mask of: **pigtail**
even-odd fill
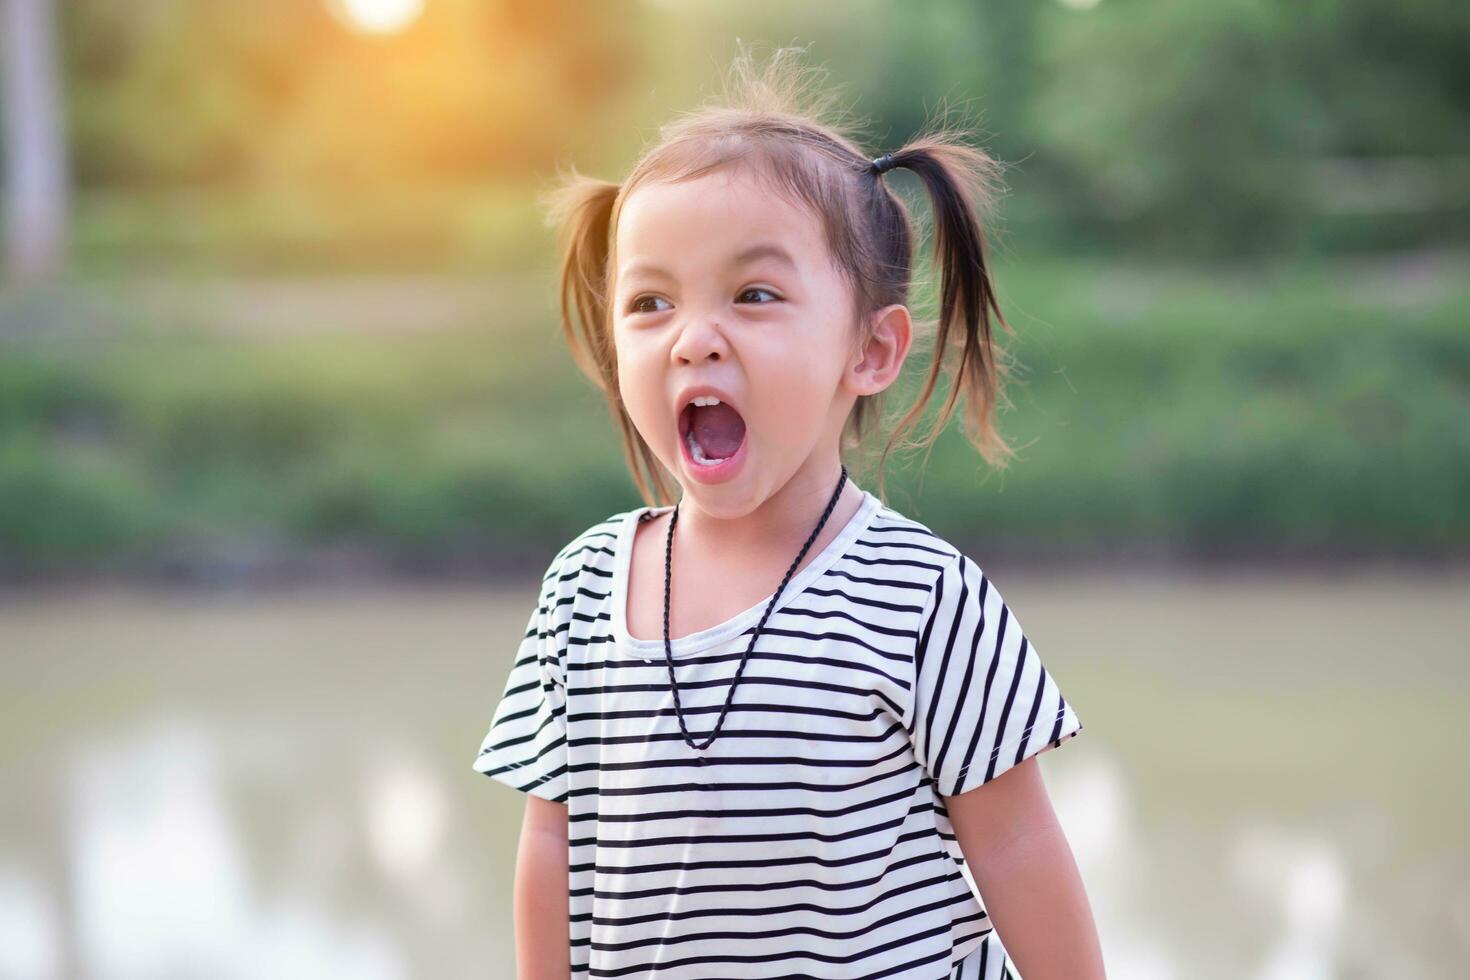
[[[611,231],[614,211],[622,188],[617,184],[578,174],[574,169],[570,177],[540,198],[548,225],[557,228],[561,254],[560,317],[564,335],[578,368],[603,392],[613,418],[620,425],[625,458],[642,498],[663,504],[674,500],[670,479],[659,461],[637,431],[623,405],[618,384],[616,354],[613,344],[609,305]]]
[[[541,198],[548,226],[556,227],[561,254],[560,311],[564,334],[579,369],[603,390],[616,372],[615,358],[606,329],[606,285],[612,211],[619,192],[619,185],[578,174],[574,170],[570,178]]]
[[[956,402],[963,393],[965,403],[963,421],[966,436],[988,463],[1003,470],[1014,452],[994,427],[995,410],[1009,372],[1005,351],[994,342],[992,321],[1014,332],[1002,316],[991,276],[985,232],[1001,165],[982,150],[968,144],[948,130],[921,135],[893,154],[892,165],[910,170],[921,179],[933,207],[933,265],[940,270],[940,302],[930,365],[921,393],[890,435],[878,467],[897,443],[908,449],[933,445],[953,415]],[[903,433],[922,417],[947,362],[955,359],[949,395],[931,429],[919,443],[900,441]],[[907,257],[891,257],[892,266],[905,267]]]

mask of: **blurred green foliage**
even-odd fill
[[[600,398],[570,365],[554,322],[556,256],[535,195],[568,168],[617,180],[666,119],[715,90],[737,40],[801,45],[865,126],[871,151],[892,149],[934,117],[969,126],[1008,168],[995,226],[1002,296],[1023,365],[1000,425],[1022,454],[1008,473],[992,473],[952,428],[920,471],[915,460],[889,462],[888,499],[946,534],[1039,547],[1145,546],[1205,550],[1459,550],[1470,540],[1470,299],[1456,277],[1421,265],[1462,259],[1470,234],[1470,7],[1450,0],[1171,3],[1161,0],[808,4],[428,0],[422,17],[400,35],[370,36],[349,30],[322,1],[75,0],[58,4],[71,176],[70,278],[51,289],[0,292],[0,568],[61,568],[268,547],[342,542],[409,559],[458,554],[535,554],[635,499]],[[320,309],[274,293],[274,280],[336,282],[364,315],[313,325]],[[235,282],[228,297],[162,312],[146,287]],[[484,286],[495,301],[439,300],[458,283]],[[424,279],[430,284],[387,303],[374,289]],[[900,409],[916,378],[894,392]]]
[[[1031,259],[998,272],[1019,366],[1000,425],[1021,454],[1008,471],[990,471],[951,425],[921,471],[919,458],[890,460],[885,497],[937,530],[994,547],[1024,541],[1028,548],[1162,547],[1191,553],[1221,550],[1430,552],[1470,546],[1470,333],[1463,329],[1470,293],[1464,284],[1405,307],[1403,292],[1372,283],[1373,271],[1332,263],[1197,270]],[[0,365],[0,548],[11,569],[215,553],[244,540],[268,545],[350,543],[409,560],[484,551],[533,555],[637,500],[600,396],[574,368],[550,319],[533,317],[422,334],[323,333],[244,339],[203,331],[140,329],[9,351]],[[905,409],[924,364],[915,358],[888,410]]]
[[[292,270],[310,241],[312,264],[440,263],[476,251],[478,225],[461,225],[461,203],[483,201],[482,184],[518,188],[568,165],[615,179],[667,117],[713,89],[739,38],[803,44],[869,126],[874,151],[893,147],[942,108],[955,109],[1010,168],[1007,227],[1039,247],[1211,256],[1389,247],[1470,239],[1470,62],[1462,56],[1470,8],[1454,1],[1324,0],[1286,5],[1257,0],[1180,4],[1159,0],[1105,0],[1096,4],[992,0],[889,4],[868,0],[808,6],[728,0],[687,5],[619,0],[595,4],[558,0],[428,0],[422,17],[400,35],[370,36],[347,29],[321,0],[167,0],[145,4],[77,0],[60,5],[74,182],[81,193],[78,234],[85,250],[106,242],[125,260],[128,242],[169,261],[194,261],[195,250],[217,248]],[[214,233],[202,241],[178,229],[194,223],[157,191],[175,193]],[[525,208],[511,210],[523,235],[537,233]]]

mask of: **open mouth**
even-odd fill
[[[715,467],[732,459],[744,444],[747,430],[744,419],[732,406],[711,398],[697,398],[681,411],[679,422],[680,436],[691,462],[700,467]]]

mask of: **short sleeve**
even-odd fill
[[[536,608],[531,614],[490,725],[473,765],[473,769],[516,789],[557,802],[566,802],[568,795],[568,772],[565,686],[547,608],[554,597],[544,590]]]
[[[1081,723],[996,587],[974,562],[961,553],[948,562],[934,584],[922,615],[914,661],[914,683],[909,732],[917,760],[935,782],[940,796],[955,796],[992,780],[1027,758],[1063,743],[1083,730]]]

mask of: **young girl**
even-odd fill
[[[1032,757],[1081,733],[1083,725],[978,562],[854,483],[841,451],[860,447],[881,395],[899,377],[914,338],[908,305],[915,235],[907,210],[886,184],[893,169],[909,169],[931,198],[943,300],[926,385],[886,446],[923,411],[947,353],[957,355],[956,381],[931,442],[963,389],[971,439],[992,463],[1010,452],[989,423],[1001,378],[989,318],[998,315],[981,227],[994,161],[948,131],[931,132],[873,160],[804,96],[783,48],[763,75],[737,57],[742,85],[731,98],[678,119],[620,186],[575,176],[553,199],[564,241],[563,323],[580,365],[606,393],[645,506],[616,513],[574,537],[553,559],[474,769],[528,794],[515,880],[515,927],[520,977],[796,978],[1102,978],[1100,950],[1082,883]]]

